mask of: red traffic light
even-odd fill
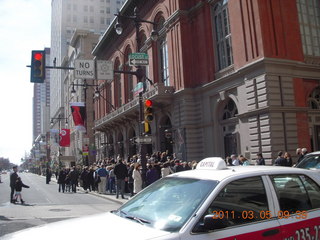
[[[42,53],[35,53],[34,55],[34,59],[37,60],[41,60],[43,56]]]
[[[45,78],[45,67],[46,69],[45,62],[45,51],[41,50],[34,50],[32,51],[31,66],[31,82],[38,83],[43,83]]]
[[[151,100],[150,99],[146,99],[148,100],[145,100],[145,106],[148,107],[152,107],[152,103],[153,104]]]

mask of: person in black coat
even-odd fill
[[[70,180],[72,191],[72,192],[76,193],[76,188],[78,185],[79,172],[78,171],[76,168],[77,167],[73,167],[71,171],[69,172],[68,177]]]
[[[128,171],[126,165],[123,163],[121,158],[119,158],[117,163],[114,169],[114,173],[116,177],[116,187],[117,185],[116,194],[116,198],[120,197],[119,196],[119,194],[120,192],[123,199],[126,197],[124,197],[125,185],[125,181],[127,181],[128,173]]]
[[[25,188],[29,188],[29,186],[24,184],[21,179],[20,177],[17,177],[15,185],[15,192],[16,190],[13,202],[16,203],[18,199],[18,197],[23,205],[24,203],[24,202],[22,198],[21,192],[23,187]]]
[[[58,191],[61,192],[61,189],[63,193],[65,192],[66,178],[67,174],[65,170],[63,169],[61,169],[58,175],[58,179],[57,182],[59,185]]]
[[[84,184],[82,186],[85,192],[88,193],[88,189],[90,189],[90,187],[88,179],[89,171],[87,166],[86,165],[83,169],[82,173],[81,171],[80,179],[82,180],[82,184]]]
[[[283,153],[281,150],[278,154],[278,156],[275,160],[275,161],[274,165],[277,166],[287,166],[287,160],[283,157]]]
[[[92,166],[90,168],[87,176],[88,188],[90,192],[93,191],[95,191],[96,187],[95,189],[95,172]]]
[[[259,165],[265,165],[265,159],[263,157],[262,153],[257,153],[257,157],[256,164]]]
[[[50,184],[49,183],[51,180],[52,172],[50,168],[47,168],[46,171],[46,184]]]
[[[11,190],[10,197],[10,202],[13,203],[14,203],[14,198],[13,198],[15,190],[15,187],[16,181],[18,177],[17,170],[18,170],[16,165],[15,167],[14,165],[13,170],[13,171],[10,175],[10,186]]]

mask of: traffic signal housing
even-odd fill
[[[43,83],[45,78],[45,51],[35,50],[32,51],[31,66],[31,82],[36,83]]]
[[[151,123],[154,117],[153,116],[153,110],[152,106],[153,104],[152,100],[148,99],[146,99],[144,103],[144,127],[145,133],[150,133],[150,121]]]

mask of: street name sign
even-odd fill
[[[95,79],[95,71],[94,60],[82,60],[79,59],[75,60],[75,68],[74,72],[75,78],[82,79]]]
[[[139,93],[144,91],[144,86],[143,82],[141,82],[137,83],[137,84],[133,91],[134,92],[134,96],[137,96]]]
[[[113,80],[113,62],[111,61],[101,60],[97,60],[96,64],[97,66],[97,79],[102,80],[109,80],[108,82]]]
[[[135,142],[141,144],[151,144],[152,142],[152,137],[148,136],[149,137],[143,136],[145,137],[139,137],[135,139]]]
[[[144,53],[133,53],[129,54],[129,66],[144,66],[149,65],[149,59],[148,54]]]

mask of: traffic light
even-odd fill
[[[36,83],[43,83],[45,78],[45,51],[38,51],[34,50],[33,52],[32,50],[31,67],[31,82]]]
[[[144,115],[145,121],[150,122],[153,120],[153,111],[152,104],[153,104],[151,100],[150,99],[146,99],[148,100],[145,100],[145,104],[144,104],[145,106],[144,111]]]
[[[150,99],[146,99],[148,100],[145,100],[144,105],[144,127],[145,133],[150,133],[150,124],[148,123],[152,122],[153,118],[153,109],[152,107],[153,103]]]

